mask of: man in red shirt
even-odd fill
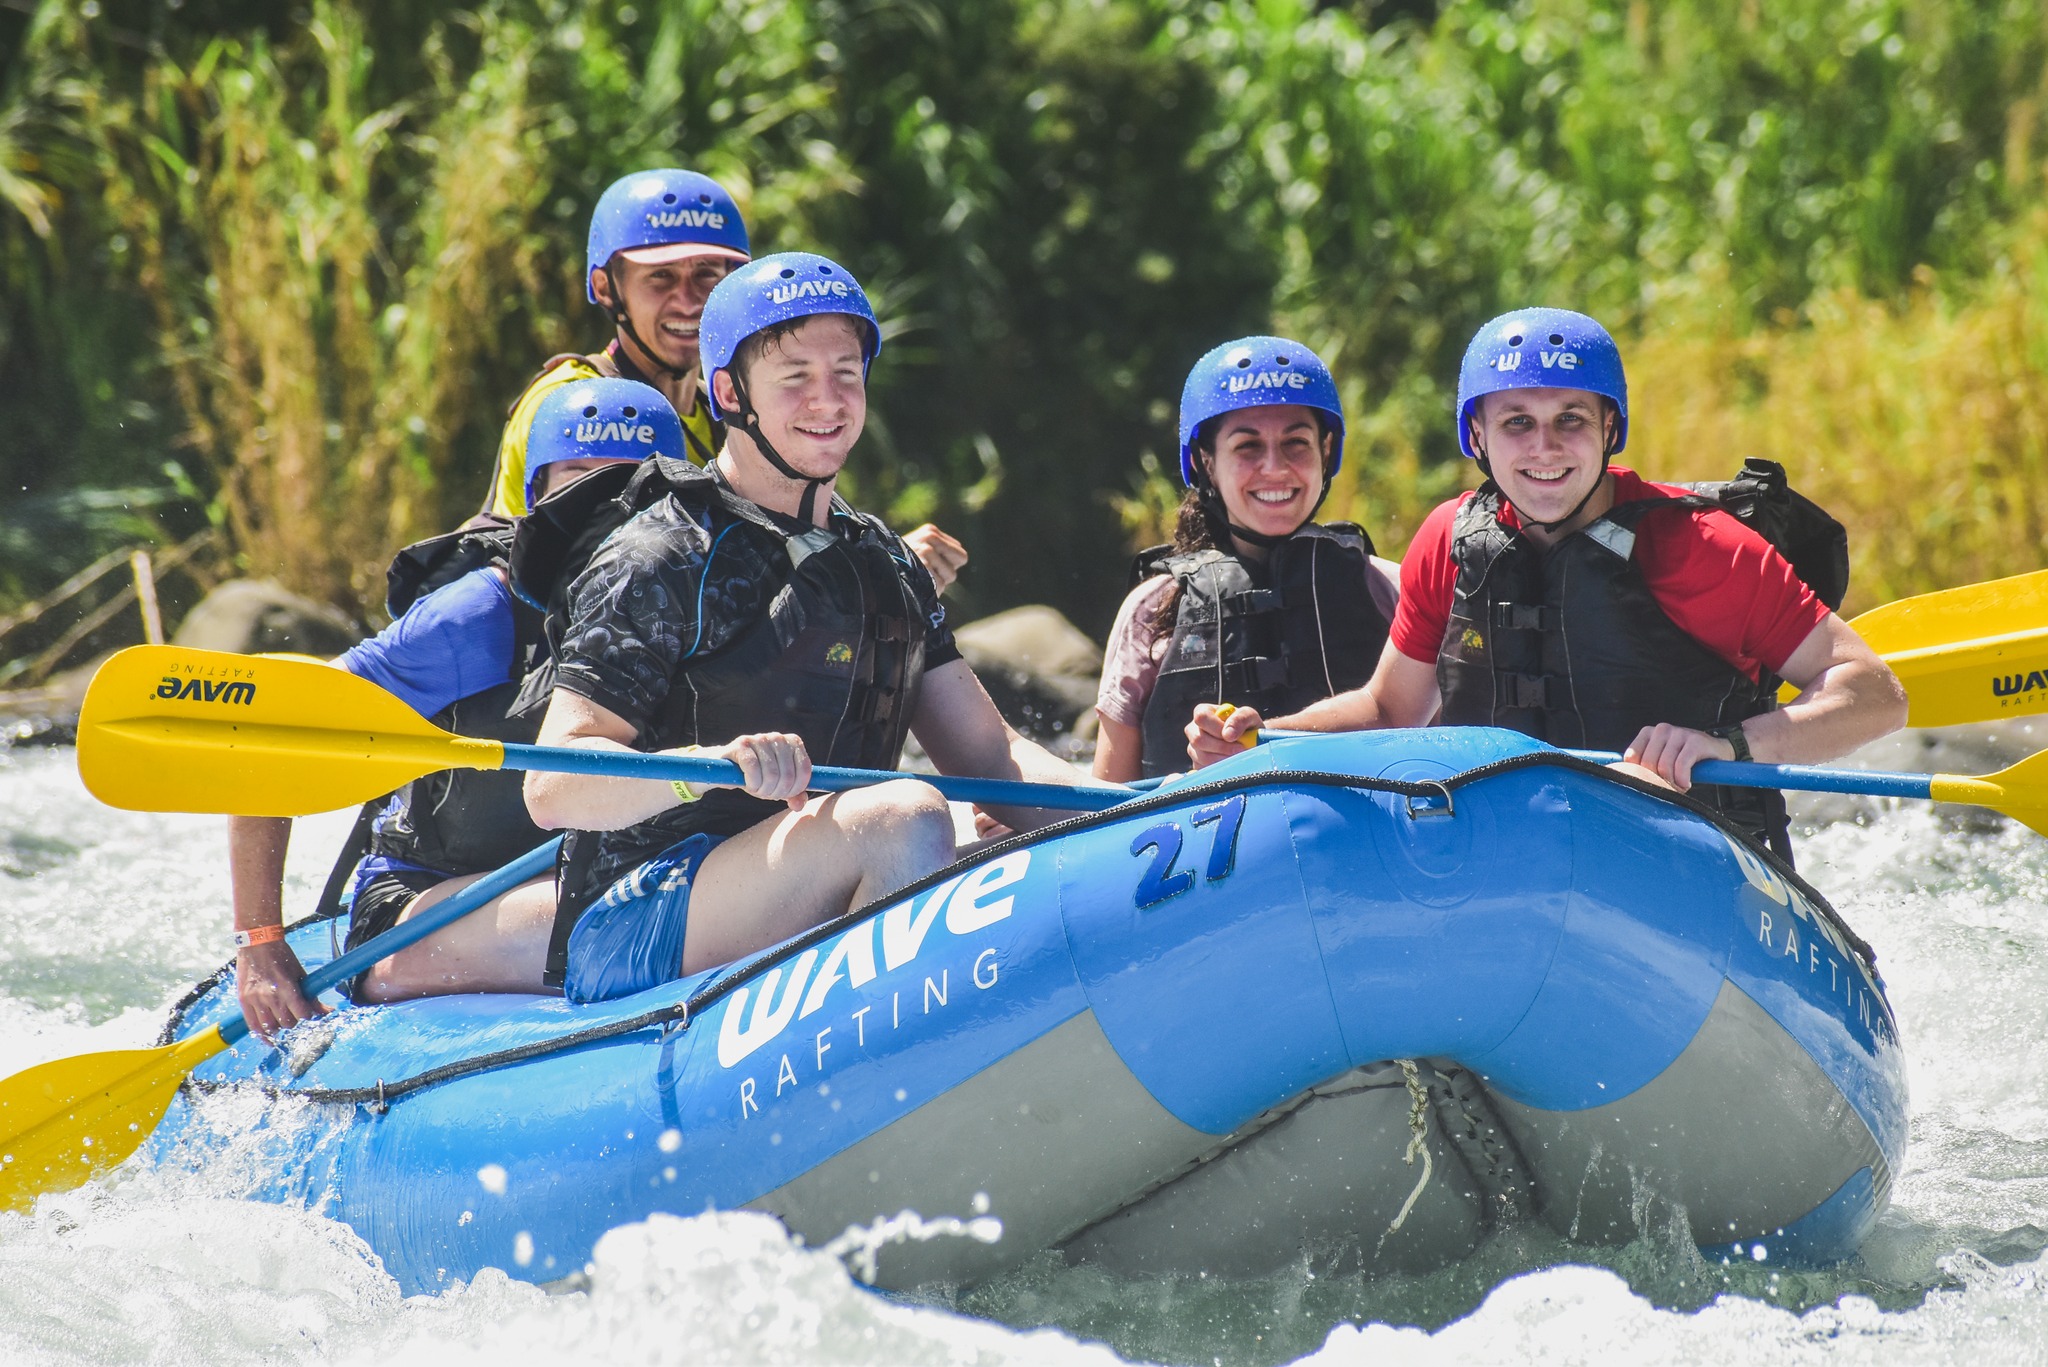
[[[1595,320],[1565,310],[1531,309],[1504,315],[1481,328],[1467,351],[1460,382],[1460,446],[1488,477],[1481,489],[1440,506],[1424,521],[1402,565],[1400,604],[1375,675],[1365,686],[1281,718],[1199,708],[1187,734],[1198,767],[1234,753],[1254,727],[1324,731],[1442,724],[1504,726],[1568,748],[1622,749],[1626,762],[1684,792],[1700,759],[1823,763],[1905,724],[1906,698],[1897,678],[1849,626],[1827,609],[1770,544],[1726,511],[1677,487],[1653,484],[1610,460],[1626,443],[1628,416],[1626,381],[1614,342]],[[1703,787],[1697,793],[1744,828],[1787,853],[1783,799],[1776,793]],[[1775,706],[1779,677],[1802,690],[1794,703]]]

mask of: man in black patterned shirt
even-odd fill
[[[909,778],[814,800],[805,797],[812,763],[891,769],[912,732],[941,772],[1075,784],[1081,775],[1008,728],[955,646],[930,575],[885,526],[837,501],[832,487],[865,423],[865,376],[881,340],[871,309],[854,278],[823,257],[793,253],[759,259],[721,281],[705,308],[700,339],[714,413],[727,419],[727,445],[708,471],[660,466],[666,493],[615,532],[573,586],[542,743],[619,750],[699,752],[736,761],[745,786],[698,788],[652,780],[533,773],[525,781],[529,811],[542,828],[572,828],[546,979],[576,1000],[611,999],[731,960],[903,887],[955,858],[948,806],[931,786]],[[1046,823],[1052,813],[997,808],[997,816],[1021,830]]]

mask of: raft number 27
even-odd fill
[[[1176,869],[1186,836],[1179,822],[1166,822],[1145,829],[1134,838],[1129,853],[1138,857],[1152,850],[1152,859],[1140,879],[1135,892],[1136,906],[1143,911],[1188,891],[1195,883],[1194,869]],[[1209,824],[1215,827],[1206,870],[1206,880],[1213,883],[1227,877],[1234,869],[1235,849],[1246,805],[1246,795],[1240,793],[1220,803],[1196,810],[1188,822],[1195,829]]]

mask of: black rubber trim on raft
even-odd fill
[[[1102,825],[1250,789],[1281,787],[1335,787],[1441,800],[1461,788],[1531,767],[1559,767],[1617,784],[1694,813],[1738,841],[1811,900],[1868,968],[1875,969],[1875,952],[1847,924],[1827,899],[1784,861],[1696,799],[1591,761],[1554,751],[1535,751],[1494,761],[1439,780],[1406,781],[1318,771],[1284,770],[1248,774],[1158,791],[1103,811],[1081,814],[1046,827],[998,841],[910,885],[725,968],[683,1001],[613,1022],[431,1068],[409,1077],[354,1088],[295,1088],[258,1085],[264,1095],[340,1105],[366,1105],[379,1110],[404,1096],[454,1079],[659,1028],[687,1029],[690,1020],[757,972],[792,958],[874,912],[926,891],[987,858]],[[231,962],[179,1001],[160,1041],[169,1044],[185,1012],[233,969]],[[248,1081],[216,1082],[194,1076],[185,1084],[201,1092],[250,1087]],[[293,929],[328,918],[314,917],[297,923]]]

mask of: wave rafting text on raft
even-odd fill
[[[1015,893],[1003,893],[1025,879],[1032,851],[1018,850],[939,884],[921,897],[909,898],[857,924],[827,945],[808,948],[792,961],[768,969],[755,986],[738,988],[726,1001],[718,1039],[719,1063],[730,1070],[824,1008],[842,981],[849,993],[914,964],[941,915],[951,938],[969,937],[1012,915]],[[857,1009],[833,1015],[832,1022],[810,1030],[806,1048],[780,1052],[773,1075],[773,1099],[804,1083],[799,1068],[820,1080],[831,1070],[828,1056],[842,1045],[865,1049],[870,1032],[901,1030],[951,1006],[963,988],[986,992],[1000,981],[1000,963],[995,946],[984,946],[974,957],[962,981],[952,977],[950,964],[934,975],[909,972],[887,995],[871,992]],[[752,1075],[739,1079],[736,1093],[742,1121],[760,1112],[767,1085]],[[877,970],[878,937],[881,969]]]
[[[1896,1042],[1895,1024],[1868,966],[1848,946],[1834,925],[1796,888],[1750,850],[1722,832],[1748,884],[1791,914],[1776,918],[1766,906],[1755,907],[1757,941],[1769,954],[1805,965],[1808,977],[1816,979],[1825,968],[1830,993],[1838,993],[1856,1010],[1856,1018],[1874,1037]]]

